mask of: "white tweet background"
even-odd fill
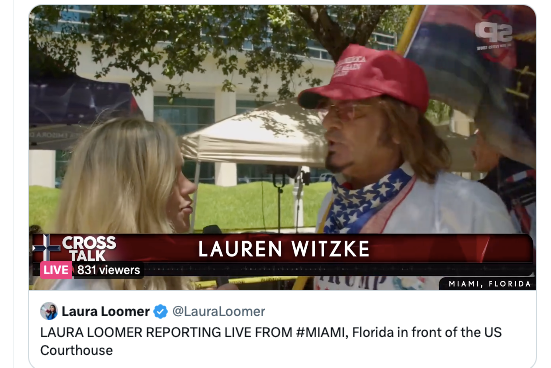
[[[29,360],[34,367],[86,367],[111,366],[115,361],[131,367],[173,366],[176,361],[179,366],[272,367],[351,367],[359,364],[374,367],[398,367],[417,366],[441,368],[470,367],[530,368],[536,360],[536,291],[456,291],[374,292],[303,292],[285,291],[273,292],[199,291],[195,292],[175,291],[86,291],[70,292],[30,291],[29,340]],[[87,328],[106,327],[142,327],[142,338],[41,338],[41,328],[47,333],[50,327],[68,327],[81,327],[87,337]],[[102,308],[153,308],[162,303],[169,311],[164,319],[154,318],[152,311],[148,317],[65,317],[61,315],[62,308]],[[172,312],[175,305],[190,308],[265,308],[264,317],[175,317]],[[220,327],[223,333],[221,338],[146,337],[146,327],[194,327]],[[113,347],[113,356],[45,356],[40,353],[41,346],[67,347],[77,344],[81,347]],[[415,326],[419,329],[452,329],[456,326],[481,330],[481,337],[458,338],[413,338],[410,331]],[[298,327],[345,327],[348,338],[317,338],[295,337]],[[394,329],[394,338],[352,338],[352,327],[381,328]],[[293,327],[293,338],[271,338],[253,337],[256,327]],[[224,327],[251,327],[253,338],[224,338]],[[48,322],[40,314],[40,307],[46,301],[55,303],[59,309],[57,318]],[[502,337],[484,337],[484,327],[502,327]],[[396,338],[397,327],[409,330],[409,338]]]
[[[196,348],[196,344],[210,345],[206,339],[176,341],[169,343],[169,339],[157,339],[161,345],[155,347],[149,340],[138,346],[139,339],[129,339],[124,345],[116,346],[116,358],[100,360],[103,367],[119,366],[135,357],[150,356],[149,365],[158,366],[168,350],[158,350],[167,345],[175,356],[167,366],[219,366],[218,361],[223,360],[223,365],[254,364],[259,367],[282,361],[293,367],[306,361],[308,366],[321,359],[325,364],[340,367],[347,364],[375,367],[429,367],[425,359],[439,361],[439,367],[468,366],[458,363],[468,355],[479,362],[471,366],[528,368],[533,365],[535,292],[467,292],[463,291],[408,293],[397,291],[385,293],[320,293],[314,292],[293,294],[253,292],[221,292],[159,293],[108,293],[106,301],[136,307],[143,305],[150,308],[161,300],[169,307],[172,301],[190,305],[190,301],[207,304],[214,302],[228,307],[251,299],[273,304],[280,312],[279,325],[295,325],[294,320],[303,321],[317,311],[324,316],[313,318],[320,326],[333,314],[337,324],[344,324],[348,318],[357,325],[371,323],[393,325],[397,319],[409,319],[419,324],[443,325],[464,323],[486,325],[500,322],[506,331],[533,331],[519,336],[516,345],[506,340],[507,335],[497,340],[499,349],[490,341],[466,340],[463,346],[453,339],[445,344],[427,338],[417,351],[404,343],[385,350],[385,358],[378,357],[378,348],[373,346],[373,340],[366,339],[354,346],[331,339],[292,340],[262,339],[256,349],[239,339],[219,339],[227,344],[216,350],[209,346]],[[3,158],[2,167],[7,176],[0,184],[6,196],[1,208],[3,237],[2,296],[8,300],[13,296],[13,306],[2,322],[3,339],[0,348],[2,367],[29,367],[29,356],[36,354],[32,349],[41,326],[47,326],[39,314],[40,303],[47,301],[75,306],[101,302],[104,296],[97,293],[76,293],[28,292],[28,252],[27,241],[29,221],[28,174],[28,14],[37,2],[21,0],[2,4],[4,18],[1,24],[5,57],[0,59],[5,78],[1,93],[3,104],[3,142],[0,149]],[[551,315],[549,293],[543,281],[550,279],[550,267],[538,267],[538,278],[541,282],[537,292],[538,307],[538,350],[536,367],[551,367],[549,329]],[[546,138],[551,136],[551,124],[538,125],[538,155],[540,159],[539,181],[551,182],[546,155],[551,147]],[[526,3],[537,13],[539,41],[551,39],[551,28],[546,26],[545,21],[551,7],[548,2],[532,0]],[[551,208],[550,191],[540,191],[538,195],[539,221],[546,221],[545,209]],[[550,68],[540,68],[538,76],[540,86],[551,85]],[[549,101],[549,88],[540,88],[538,95],[539,107]],[[546,264],[549,253],[549,247],[538,248],[538,264]],[[540,226],[538,237],[540,244],[547,244],[549,227]],[[538,47],[538,63],[547,62],[549,47]],[[538,109],[538,118],[544,122],[551,121],[550,109]],[[487,1],[486,4],[519,4],[513,1]],[[87,366],[87,358],[78,358],[78,366]],[[145,2],[121,0],[117,4],[136,4]],[[400,359],[408,364],[391,364],[392,359]],[[57,327],[68,323],[69,319],[59,319]],[[417,4],[408,0],[389,4]],[[128,358],[118,356],[124,350],[129,351]],[[366,1],[353,1],[349,4],[365,5]],[[500,364],[503,356],[511,357],[510,361]],[[94,326],[102,322],[100,318],[90,321]],[[77,342],[66,339],[63,346]],[[179,4],[183,2],[171,0],[164,3]],[[161,326],[169,319],[154,322]],[[44,366],[33,359],[34,367]],[[442,4],[433,0],[423,4]],[[91,4],[77,0],[73,4]],[[260,5],[261,1],[243,1]],[[468,6],[473,2],[458,1]],[[94,4],[110,4],[104,0]],[[13,171],[13,182],[9,179]]]

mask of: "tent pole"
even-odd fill
[[[195,221],[197,209],[197,200],[199,183],[200,167],[201,163],[199,160],[196,164],[194,183],[197,187],[197,188],[193,195],[193,211],[191,220],[190,229],[189,233],[193,234],[194,233]]]
[[[303,186],[302,174],[297,177],[295,183],[294,192],[295,196],[294,200],[295,224],[295,230],[298,234],[298,229],[303,227],[303,210],[302,206],[303,202],[302,198]]]

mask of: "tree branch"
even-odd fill
[[[345,34],[339,24],[332,19],[327,12],[327,7],[318,5],[307,8],[300,6],[295,6],[292,8],[293,12],[303,19],[314,33],[315,37],[331,56],[335,63],[337,62],[343,52],[350,43],[350,39]]]
[[[317,12],[319,21],[322,27],[325,31],[331,31],[334,26],[341,28],[330,18],[328,14],[325,6],[321,6],[317,5],[319,6],[313,6],[313,8],[315,8]]]
[[[317,13],[312,12],[312,7],[305,8],[299,5],[297,6],[292,6],[291,9],[294,13],[305,21],[308,26],[313,32],[317,40],[322,39],[322,35],[319,22],[318,23],[318,18]]]
[[[370,6],[369,11],[362,14],[356,26],[351,42],[357,44],[363,45],[367,45],[369,39],[372,33],[375,29],[381,18],[386,11],[390,9],[391,6],[385,5],[378,5],[376,6]]]

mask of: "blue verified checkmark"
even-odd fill
[[[166,317],[168,312],[168,311],[165,305],[160,304],[156,306],[153,311],[156,318],[157,318],[161,319]]]

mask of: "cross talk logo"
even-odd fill
[[[106,261],[105,256],[106,251],[115,249],[117,245],[115,240],[115,236],[68,236],[64,236],[61,241],[61,245],[52,245],[50,235],[45,233],[43,236],[43,245],[33,245],[33,252],[43,252],[43,261],[50,261],[50,252],[61,252],[61,247],[67,250],[72,257],[72,262],[83,262]]]
[[[494,62],[500,62],[507,56],[512,45],[513,36],[512,38],[513,31],[509,18],[504,15],[500,10],[493,10],[483,15],[483,21],[476,24],[475,29],[475,33],[477,37],[487,41],[488,44],[476,47],[478,51],[483,51],[483,56],[488,60]]]
[[[43,261],[50,261],[50,252],[60,252],[61,250],[61,246],[59,245],[51,245],[50,242],[50,235],[48,234],[44,234],[43,237],[43,245],[36,245],[38,246],[33,245],[33,252],[43,252]]]

